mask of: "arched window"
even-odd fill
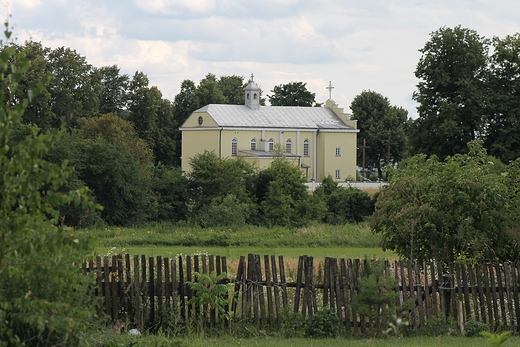
[[[255,92],[253,95],[253,99],[256,100],[257,99],[257,95]]]
[[[247,99],[250,99],[250,95],[248,92],[246,95]]]
[[[310,156],[309,147],[309,141],[310,140],[306,139],[304,141],[303,153],[304,157],[308,157]]]
[[[238,154],[238,140],[235,138],[233,138],[232,143],[231,155],[233,156],[237,156]]]
[[[273,152],[274,150],[274,140],[275,139],[271,138],[268,143],[269,145],[269,152]]]
[[[292,153],[292,141],[291,139],[287,139],[286,142],[286,146],[285,144],[286,149],[286,153]]]
[[[252,151],[256,151],[257,149],[257,142],[256,138],[253,138],[251,141],[251,149]]]

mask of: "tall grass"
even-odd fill
[[[266,248],[285,247],[337,247],[370,248],[377,248],[381,237],[373,234],[366,223],[337,226],[318,224],[303,228],[296,229],[276,228],[271,229],[263,227],[247,226],[236,228],[212,228],[206,229],[198,227],[182,225],[173,225],[169,223],[158,223],[139,228],[119,228],[115,227],[84,229],[77,232],[84,233],[94,238],[97,247],[128,247],[137,246],[141,247],[154,246],[173,247],[171,246],[194,247],[262,247]]]

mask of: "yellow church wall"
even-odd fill
[[[186,130],[182,132],[182,155],[181,166],[184,171],[190,171],[190,164],[189,166],[190,159],[194,157],[197,153],[202,153],[206,150],[215,152],[215,154],[219,155],[219,136],[220,130],[214,129],[216,130],[194,130],[192,131]]]
[[[198,128],[215,127],[219,126],[217,124],[210,115],[206,112],[198,112],[196,113],[192,113],[188,118],[183,125],[184,128]],[[199,117],[202,117],[202,125],[199,125]]]
[[[318,174],[317,180],[322,181],[324,177],[330,174],[335,181],[339,182],[343,182],[348,178],[356,178],[356,133],[320,132],[318,138],[318,146],[319,150],[318,155]],[[336,170],[340,170],[340,177],[336,179]],[[340,152],[339,156],[336,155],[336,148],[339,148]]]

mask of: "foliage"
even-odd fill
[[[78,140],[74,145],[75,156],[71,159],[71,163],[75,168],[81,180],[92,190],[97,202],[104,206],[101,216],[106,223],[113,225],[125,225],[142,224],[154,215],[155,198],[152,193],[150,177],[141,168],[140,164],[131,153],[126,152],[123,148],[109,143],[102,138]]]
[[[395,291],[396,283],[396,279],[387,272],[384,260],[375,260],[371,261],[365,260],[364,276],[360,278],[359,288],[359,292],[351,306],[356,310],[357,314],[368,317],[372,325],[370,328],[371,332],[379,332],[390,323],[392,317],[396,315],[398,309],[404,311],[408,309],[406,305],[397,309],[396,302],[396,298],[400,295]]]
[[[495,334],[485,331],[481,331],[480,334],[488,338],[489,342],[492,347],[499,347],[503,345],[510,337],[511,336],[511,332],[509,331],[505,331],[499,334]]]
[[[436,315],[432,315],[427,321],[425,326],[421,328],[418,333],[419,335],[432,337],[447,336],[451,333],[457,330],[457,325],[452,316],[446,317],[443,313],[439,313]]]
[[[0,53],[0,105],[0,233],[0,346],[53,346],[58,344],[64,346],[79,346],[87,344],[81,338],[87,326],[94,316],[95,305],[88,301],[88,286],[92,285],[88,278],[80,274],[77,261],[88,249],[87,240],[78,238],[69,230],[58,227],[60,216],[59,207],[72,203],[88,208],[96,207],[85,199],[85,189],[62,193],[60,188],[71,174],[66,162],[55,164],[42,159],[61,135],[57,129],[41,135],[33,131],[13,142],[13,131],[21,120],[30,100],[43,90],[43,86],[37,83],[35,89],[23,91],[23,80],[30,67],[31,63],[24,50],[19,51],[15,45],[2,42]],[[11,33],[6,22],[4,33],[8,41]]]
[[[484,331],[489,328],[487,324],[482,322],[471,320],[467,322],[464,325],[465,336],[469,337],[473,337],[478,336]]]
[[[272,91],[273,95],[268,95],[269,103],[270,101],[271,106],[299,106],[310,107],[315,105],[315,93],[312,93],[307,90],[306,85],[308,83],[298,82],[291,82],[286,84],[282,84],[274,87]]]
[[[493,54],[490,56],[489,73],[489,77],[485,84],[487,85],[486,92],[488,97],[486,117],[486,128],[484,144],[490,154],[498,158],[504,163],[508,163],[520,157],[520,140],[517,135],[520,127],[519,107],[518,100],[520,97],[520,34],[516,33],[515,35],[505,37],[504,39],[494,38],[492,42],[492,50]]]
[[[228,291],[228,284],[222,283],[227,277],[227,273],[224,272],[218,275],[214,271],[209,274],[194,272],[194,281],[187,282],[188,286],[195,292],[195,296],[190,299],[188,303],[199,306],[207,305],[211,308],[216,310],[220,314],[226,314],[226,310]]]
[[[371,220],[371,226],[375,232],[382,235],[382,248],[396,251],[401,257],[412,260],[425,261],[433,259],[448,263],[470,254],[476,261],[507,260],[518,260],[518,229],[512,221],[518,213],[518,207],[509,202],[518,189],[518,185],[510,186],[510,175],[497,173],[493,164],[479,143],[469,143],[469,154],[450,157],[441,162],[435,155],[427,160],[425,155],[419,155],[402,162],[397,169],[391,171],[390,186],[380,194],[376,204],[376,210]]]
[[[336,337],[339,333],[340,327],[340,321],[335,311],[329,307],[325,307],[317,312],[305,322],[305,337],[318,338],[332,338]]]
[[[194,204],[195,213],[205,206],[210,205],[213,201],[222,200],[229,195],[234,195],[240,203],[248,203],[251,201],[249,194],[252,185],[253,167],[242,158],[230,159],[223,159],[218,157],[214,152],[204,151],[204,153],[197,154],[191,159],[190,164],[193,170],[188,173],[189,185],[192,200]]]
[[[216,198],[208,205],[196,212],[191,218],[193,222],[205,228],[214,227],[240,227],[244,226],[251,212],[252,205],[247,203],[241,203],[235,195],[230,194],[222,198]]]
[[[357,120],[358,127],[360,131],[357,138],[359,149],[366,142],[367,149],[365,151],[365,164],[368,169],[373,169],[377,170],[379,179],[383,179],[383,167],[387,165],[394,165],[405,157],[405,153],[406,137],[405,132],[408,122],[407,111],[402,108],[391,106],[388,98],[384,97],[380,94],[370,90],[364,91],[353,99],[350,107],[352,111],[352,119]],[[358,166],[362,166],[363,160],[363,150],[358,151]]]
[[[336,225],[348,223],[357,223],[362,221],[374,212],[374,204],[368,193],[362,191],[358,189],[350,187],[339,187],[330,175],[325,178],[320,186],[315,190],[314,195],[324,200],[327,207],[328,212],[324,220],[326,223]]]
[[[419,103],[418,111],[419,117],[410,129],[410,138],[411,154],[437,155],[440,159],[459,153],[467,153],[466,143],[479,139],[484,132],[485,124],[482,111],[487,103],[485,97],[486,91],[485,86],[487,57],[488,47],[487,40],[478,35],[475,31],[458,26],[454,28],[443,27],[430,34],[431,38],[420,51],[422,55],[416,69],[415,74],[420,81],[413,96],[414,100]]]
[[[189,201],[188,190],[188,180],[183,174],[180,168],[174,168],[160,164],[154,168],[151,188],[157,198],[157,210],[156,221],[168,221],[175,222],[186,219],[188,214],[188,205]]]

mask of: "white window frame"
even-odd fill
[[[231,155],[234,156],[238,156],[238,142],[237,138],[233,138],[231,146]]]
[[[337,157],[341,156],[341,147],[336,147],[336,155]]]
[[[252,151],[256,151],[257,149],[257,142],[256,138],[254,138],[251,140],[251,144],[250,147]]]
[[[268,143],[269,152],[273,152],[274,150],[274,140],[275,139],[271,138]]]
[[[286,142],[286,153],[292,153],[292,141],[291,139],[287,139]]]
[[[310,141],[307,139],[305,139],[303,145],[303,156],[306,157],[310,157]]]
[[[337,169],[339,170],[335,170],[335,178],[337,179],[341,179],[341,170]]]

